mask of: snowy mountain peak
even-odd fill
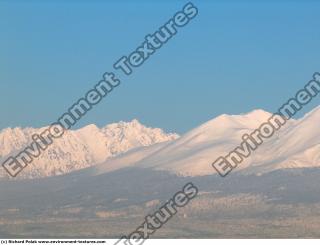
[[[272,115],[272,114],[264,110],[258,109],[245,114],[235,115],[223,114],[210,120],[189,132],[188,135],[194,135],[205,134],[212,138],[216,135],[222,136],[224,134],[226,137],[235,130],[242,129],[254,129],[259,127],[263,123],[267,121]]]
[[[313,117],[316,121],[316,119],[320,119],[320,106],[318,106],[316,107],[309,112],[305,114],[303,118],[299,120],[305,120],[305,119]]]
[[[254,109],[256,110],[252,110],[252,111],[245,114],[243,115],[249,117],[250,117],[250,118],[259,120],[263,119],[267,119],[271,117],[273,115],[269,112],[265,111],[261,109]]]
[[[100,130],[95,124],[90,124],[86,126],[84,126],[84,127],[77,130],[77,132],[85,132],[92,133],[96,132]]]

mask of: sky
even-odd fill
[[[183,133],[221,114],[238,114],[261,108],[270,112],[274,112],[308,82],[316,71],[320,72],[319,59],[320,50],[319,13],[320,1],[191,1],[199,10],[199,14],[184,27],[179,29],[178,33],[141,66],[135,69],[132,75],[124,76],[114,70],[113,65],[119,58],[130,53],[142,44],[146,35],[153,33],[181,10],[188,1],[76,1],[69,0],[42,1],[0,1],[0,129],[11,127],[41,127],[56,121],[66,110],[98,82],[104,72],[116,72],[123,83],[89,112],[74,128],[78,128],[91,123],[101,126],[114,122],[136,119],[148,126],[159,127],[171,132]],[[317,106],[320,100],[316,98],[299,116]]]

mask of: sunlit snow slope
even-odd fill
[[[155,146],[152,146],[145,149],[134,150],[100,165],[95,166],[95,170],[97,174],[106,172],[130,166],[155,169],[156,170],[167,170],[176,174],[192,176],[217,174],[210,164],[220,156],[224,156],[240,144],[242,135],[251,132],[256,129],[270,118],[272,114],[261,110],[255,110],[249,113],[241,115],[222,115],[201,125],[175,140]],[[291,119],[285,126],[255,151],[244,162],[239,165],[235,171],[245,174],[259,174],[269,172],[278,169],[297,168],[320,167],[320,128],[317,126],[320,121],[320,106],[298,120]]]

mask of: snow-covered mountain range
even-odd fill
[[[18,178],[29,178],[44,177],[65,174],[77,170],[89,167],[97,164],[134,148],[153,145],[157,143],[174,140],[180,137],[176,134],[168,134],[158,128],[149,128],[143,125],[136,120],[129,122],[122,122],[110,124],[104,127],[100,128],[92,124],[77,130],[70,130],[62,137],[56,140],[46,151],[41,154],[40,158],[35,160],[19,174]],[[9,156],[17,153],[31,142],[31,136],[35,133],[39,133],[45,130],[45,128],[36,129],[32,128],[8,128],[0,131],[0,158],[3,162]],[[7,175],[2,167],[0,173],[1,178]]]
[[[43,177],[64,174],[86,168],[91,174],[98,175],[129,167],[144,168],[151,170],[163,170],[183,176],[200,176],[217,174],[210,164],[219,157],[224,156],[240,144],[242,135],[246,133],[250,133],[271,117],[271,113],[261,110],[255,110],[246,114],[238,115],[221,115],[203,124],[180,137],[176,134],[166,134],[160,129],[154,129],[143,126],[136,119],[128,123],[122,122],[108,125],[100,129],[93,124],[75,131],[70,131],[49,148],[41,157],[23,171],[20,178],[26,178]],[[317,107],[300,119],[292,119],[280,130],[255,151],[252,155],[237,167],[236,172],[244,174],[254,174],[258,175],[279,169],[302,168],[320,167],[320,130],[318,126],[320,119],[320,107]],[[2,159],[22,148],[30,141],[30,136],[41,129],[29,129],[11,128],[0,131],[0,154]]]
[[[242,142],[242,134],[250,133],[259,127],[263,123],[268,121],[272,114],[262,110],[255,110],[246,114],[238,115],[221,115],[201,125],[175,140],[141,149],[132,150],[123,155],[110,160],[103,164],[97,165],[93,169],[99,174],[127,167],[132,166],[157,170],[165,170],[179,175],[190,176],[200,176],[216,174],[216,171],[212,168],[211,163],[221,156],[225,156]],[[305,168],[320,167],[320,129],[317,124],[320,120],[320,107],[317,107],[300,119],[292,119],[280,130],[263,144],[247,159],[236,168],[237,172],[243,174],[254,174],[258,175],[280,169]]]

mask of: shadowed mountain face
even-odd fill
[[[170,138],[175,136],[163,136],[167,141],[143,147],[137,147],[99,164],[59,176],[20,180],[0,180],[0,228],[3,237],[57,237],[62,238],[85,237],[116,238],[129,233],[142,224],[145,216],[154,212],[188,182],[192,182],[199,188],[199,195],[185,207],[180,209],[177,214],[152,237],[173,238],[269,238],[320,237],[320,191],[318,187],[320,175],[318,146],[320,141],[317,124],[320,113],[319,109],[315,109],[301,119],[289,121],[283,129],[267,141],[233,172],[225,178],[219,177],[210,165],[216,158],[226,154],[240,143],[242,135],[257,128],[270,117],[269,113],[259,110],[243,115],[235,116],[223,115],[208,122],[176,139]],[[128,139],[136,140],[135,134]]]

